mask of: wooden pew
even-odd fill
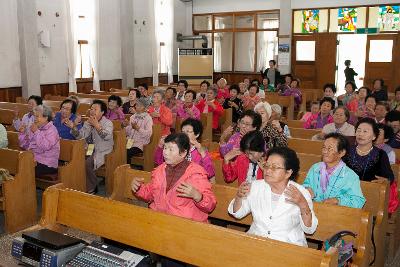
[[[232,125],[232,116],[233,116],[232,112],[232,108],[228,108],[230,109],[224,109],[224,111],[222,115],[219,119],[219,124],[221,128],[221,133],[227,128]]]
[[[86,192],[86,184],[85,161],[85,142],[83,139],[79,140],[70,140],[60,139],[60,153],[59,160],[63,162],[62,164],[58,166],[58,174],[54,175],[46,175],[42,177],[36,177],[36,187],[44,189],[52,185],[59,183],[63,183],[66,187],[84,192]],[[7,131],[7,134],[9,142],[9,148],[17,150],[21,150],[18,138],[18,132]]]
[[[60,110],[60,106],[62,102],[63,101],[47,100],[43,100],[43,104],[53,109],[53,111],[58,111]],[[66,100],[66,97],[65,98]]]
[[[132,157],[131,162],[131,164],[136,165],[142,166],[144,171],[152,171],[154,167],[155,164],[154,159],[155,151],[158,145],[159,141],[162,136],[161,132],[162,132],[160,124],[153,124],[152,133],[152,135],[150,139],[150,143],[144,146],[143,149],[143,154],[141,155]]]
[[[303,126],[304,122],[299,120],[287,120],[286,123],[287,124],[289,128],[303,128]]]
[[[114,144],[112,152],[105,156],[105,164],[96,171],[97,175],[105,178],[106,195],[112,194],[113,183],[114,177],[114,171],[119,165],[126,164],[127,160],[126,143],[127,143],[125,130],[123,129],[121,130],[114,130],[113,133]]]
[[[293,138],[289,138],[288,141],[288,147],[289,147],[294,150],[298,153],[321,155],[322,151],[323,142],[319,141],[315,141],[304,139]]]
[[[266,93],[265,98],[266,101],[271,104],[279,104],[281,107],[286,109],[286,111],[285,115],[283,113],[282,116],[286,116],[287,120],[294,120],[294,108],[295,104],[294,97],[292,96],[281,96],[276,93]]]
[[[306,139],[311,140],[312,137],[320,133],[322,129],[313,129],[295,128],[289,127],[289,128],[292,138]]]
[[[8,109],[4,109],[0,108],[0,122],[6,129],[7,130],[12,130],[14,129],[13,125],[13,121],[15,117],[15,113],[14,110]]]
[[[213,114],[211,113],[202,113],[201,116],[201,120],[203,127],[203,133],[201,138],[201,142],[211,142],[212,140],[213,133],[212,124]]]
[[[53,229],[59,229],[63,226],[70,227],[106,238],[197,266],[240,266],[244,263],[249,266],[310,266],[337,266],[337,252],[334,250],[327,253],[307,248],[254,236],[250,236],[240,232],[204,223],[195,222],[190,220],[153,211],[148,209],[71,190],[53,187],[46,190],[43,200],[43,214],[39,225]]]
[[[18,109],[21,117],[25,114],[29,112],[30,112],[30,108],[28,104],[15,103],[7,102],[0,102],[0,108],[3,109],[15,110]]]
[[[1,193],[0,198],[1,210],[4,211],[5,229],[6,232],[15,232],[34,224],[37,220],[36,215],[37,206],[34,167],[34,158],[32,153],[27,151],[21,151],[6,149],[0,149],[0,168],[7,169],[14,179],[8,181],[4,181],[0,186]]]

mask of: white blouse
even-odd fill
[[[285,194],[280,195],[278,202],[273,202],[271,188],[265,180],[257,180],[252,183],[249,195],[243,199],[241,208],[237,211],[233,212],[234,198],[231,202],[228,208],[228,212],[236,218],[240,219],[251,213],[253,217],[253,222],[248,233],[281,241],[307,247],[306,237],[304,233],[310,234],[314,233],[318,225],[318,221],[313,210],[313,205],[311,197],[308,191],[302,186],[292,181],[288,181],[288,186],[293,185],[297,187],[306,199],[312,214],[312,223],[310,227],[305,226],[300,214],[301,212],[298,206],[285,200]],[[275,208],[271,206],[276,205]]]

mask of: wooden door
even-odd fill
[[[297,51],[297,43],[303,41],[311,41],[315,43],[315,47],[317,46],[316,41],[317,37],[316,33],[311,35],[294,35],[292,39],[292,56],[291,60],[292,64],[292,75],[297,78],[299,78],[301,82],[300,87],[303,88],[316,88],[317,83],[316,76],[316,60],[310,61],[297,60],[301,54],[306,51]]]
[[[322,91],[323,86],[327,83],[331,83],[335,84],[336,61],[337,45],[337,33],[319,33],[318,36],[316,46],[316,88],[321,89]]]
[[[366,62],[365,76],[364,81],[364,85],[372,88],[374,80],[379,78],[383,79],[387,87],[389,92],[394,92],[394,87],[399,85],[400,79],[399,77],[400,73],[399,68],[400,60],[400,56],[399,33],[394,34],[389,34],[369,35],[367,39]],[[393,42],[392,50],[387,52],[392,53],[392,58],[390,62],[376,62],[373,55],[374,51],[371,46],[376,45],[377,42],[386,40]]]

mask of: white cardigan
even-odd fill
[[[313,205],[311,197],[308,191],[302,186],[290,180],[288,186],[292,184],[297,187],[306,199],[310,208],[312,215],[312,225],[309,227],[305,226],[301,217],[300,209],[297,205],[286,202],[284,193],[281,196],[277,206],[272,212],[271,201],[271,188],[267,182],[263,179],[252,182],[250,192],[248,196],[242,200],[242,206],[237,212],[233,212],[233,208],[234,198],[231,202],[228,208],[228,212],[236,218],[240,219],[246,216],[251,212],[253,217],[253,222],[248,233],[307,247],[306,237],[304,233],[310,234],[314,233],[318,225],[318,221],[313,210]]]

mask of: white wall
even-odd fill
[[[38,44],[31,44],[39,46],[40,82],[42,84],[68,83],[68,65],[66,49],[65,26],[65,18],[63,18],[66,14],[62,13],[63,9],[62,5],[63,5],[62,1],[46,0],[36,0],[37,11],[41,11],[41,16],[37,16],[37,25],[38,35],[42,30],[50,32],[50,47],[43,47]],[[57,11],[60,16],[56,17]]]
[[[107,80],[120,79],[122,78],[121,67],[121,47],[120,14],[120,1],[110,0],[99,0],[99,43],[99,76],[100,80]]]
[[[0,88],[15,87],[21,86],[20,56],[19,49],[18,24],[17,11],[17,2],[13,0],[0,0],[0,34],[1,38],[0,45]]]
[[[152,55],[151,34],[150,25],[151,27],[150,19],[149,0],[133,0],[134,32],[134,58],[135,66],[134,71],[135,77],[152,77]]]
[[[226,12],[239,11],[266,10],[279,9],[280,5],[280,1],[278,0],[273,1],[269,0],[193,0],[193,14]],[[282,0],[285,1],[290,1],[288,0]]]

